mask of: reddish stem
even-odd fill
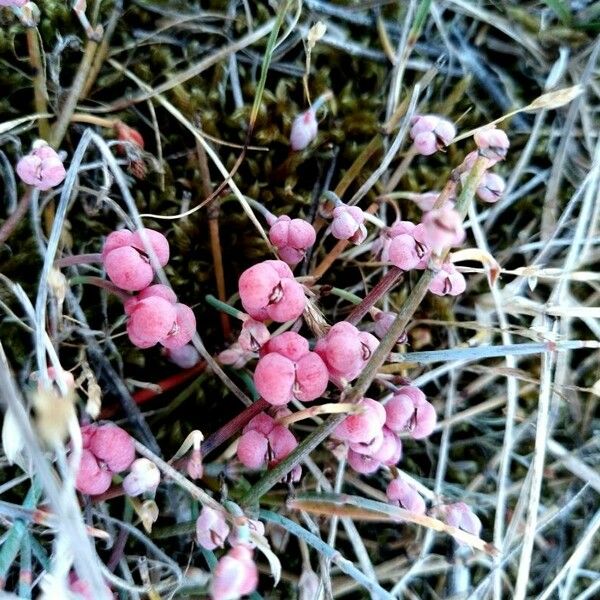
[[[396,284],[404,272],[396,267],[391,267],[386,274],[371,290],[365,297],[350,313],[346,319],[346,321],[354,325],[358,324],[374,305],[378,301]]]
[[[189,369],[183,370],[162,380],[157,384],[159,389],[141,389],[131,395],[137,405],[139,405],[149,401],[167,391],[184,383],[194,376],[203,372],[206,368],[206,362],[201,361]],[[115,405],[104,408],[101,413],[101,418],[109,418],[118,412],[119,406]]]

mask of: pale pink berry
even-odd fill
[[[388,253],[389,261],[395,266],[404,271],[408,271],[417,268],[429,250],[424,246],[415,240],[413,236],[409,234],[402,234],[395,237],[390,241]]]
[[[374,329],[375,335],[381,339],[385,336],[397,318],[397,313],[381,311],[374,315],[375,326]],[[398,338],[397,343],[404,343],[408,340],[406,332],[402,332]]]
[[[253,560],[252,550],[242,544],[233,548],[219,560],[214,570],[210,588],[210,595],[212,600],[234,600],[242,596],[251,594],[256,588],[258,584],[258,570]]]
[[[402,454],[402,443],[398,436],[385,425],[382,430],[383,438],[382,444],[376,452],[371,457],[387,466],[392,466],[397,464],[401,458]]]
[[[449,121],[435,115],[425,115],[423,116],[417,116],[412,119],[412,126],[410,132],[415,148],[419,154],[426,156],[433,154],[448,145],[456,135],[456,130],[453,124]]]
[[[84,449],[81,456],[81,460],[78,468],[75,486],[77,490],[84,494],[93,495],[98,495],[107,491],[111,485],[112,477],[112,472],[105,467],[104,468],[100,465],[91,451]]]
[[[339,205],[333,211],[333,220],[331,226],[331,233],[336,239],[343,240],[348,240],[355,244],[360,244],[366,237],[367,232],[364,224],[364,213],[359,207],[355,206]]]
[[[290,135],[290,145],[293,151],[298,151],[303,150],[316,138],[318,131],[318,123],[316,117],[315,109],[311,108],[297,115],[292,124]]]
[[[381,433],[386,420],[386,412],[383,406],[378,402],[369,398],[362,398],[357,404],[365,410],[362,413],[349,415],[334,429],[332,436],[336,439],[347,442],[351,444],[364,443],[368,444]]]
[[[315,346],[315,351],[322,358],[326,365],[332,380],[338,383],[342,380],[351,381],[359,375],[364,365],[369,359],[373,351],[378,345],[377,339],[369,333],[361,332],[354,326],[346,322],[339,322],[332,326],[325,337],[320,339]]]
[[[294,362],[278,353],[270,353],[259,360],[256,366],[254,377],[254,381],[257,391],[263,399],[273,405],[283,405],[290,401],[296,376]]]
[[[314,400],[320,397],[325,392],[329,378],[329,374],[326,366],[320,356],[313,352],[310,352],[299,359],[296,363],[296,374],[294,386],[292,393],[295,398],[302,402],[306,402]]]
[[[390,502],[399,506],[411,512],[418,514],[425,514],[426,510],[426,506],[425,502],[419,493],[411,486],[400,478],[396,478],[389,482],[386,490],[386,494]]]
[[[373,243],[372,252],[375,257],[379,257],[384,262],[389,262],[389,248],[392,240],[397,236],[404,234],[412,235],[415,228],[415,224],[409,221],[396,221],[393,225],[388,228],[382,230],[379,236]]]
[[[369,456],[374,456],[379,450],[383,444],[384,440],[383,429],[376,431],[374,436],[370,440],[362,442],[350,443],[350,449],[357,453],[362,454]]]
[[[242,349],[248,352],[257,352],[270,340],[270,334],[268,328],[260,321],[248,317],[243,323],[241,332],[238,338],[238,342]]]
[[[465,233],[462,223],[462,218],[454,208],[448,207],[433,210],[426,213],[423,217],[423,234],[425,244],[437,254],[440,254],[443,249],[460,245],[464,241]]]
[[[11,6],[20,7],[24,6],[29,0],[0,0],[0,6],[11,7]]]
[[[445,519],[448,525],[461,529],[475,536],[479,536],[482,527],[480,519],[476,516],[468,505],[463,502],[459,502],[444,506]]]
[[[164,355],[167,359],[177,366],[183,369],[188,369],[194,367],[200,360],[200,356],[197,350],[190,344],[184,344],[186,345],[171,349],[165,348]]]
[[[503,130],[494,127],[485,129],[474,134],[474,139],[476,144],[479,149],[481,154],[490,160],[494,164],[504,159],[510,146],[510,142],[507,135]]]
[[[106,239],[102,253],[103,262],[108,276],[114,284],[126,291],[139,291],[147,287],[152,281],[154,274],[142,237],[144,234],[160,265],[165,266],[169,259],[169,245],[164,235],[159,232],[149,229],[143,229],[143,235],[140,231],[132,232],[124,230],[111,233]]]
[[[175,306],[163,298],[157,296],[153,296],[137,302],[130,314],[127,324],[127,332],[132,343],[141,348],[148,348],[153,346],[166,338],[172,330],[175,322],[178,317],[178,312]]]
[[[33,145],[30,153],[19,160],[16,169],[17,173],[24,183],[31,185],[41,191],[46,191],[58,185],[65,179],[66,173],[63,163],[56,151],[49,146],[44,140],[37,140]],[[13,3],[12,6],[21,6],[25,3],[19,4]]]
[[[174,304],[176,315],[171,327],[167,335],[159,340],[162,345],[169,349],[175,349],[186,345],[193,337],[196,331],[196,321],[195,316],[191,308],[186,305],[181,303]]]
[[[245,428],[238,442],[237,455],[240,462],[250,469],[259,469],[267,465],[272,467],[285,458],[297,445],[297,441],[293,434],[285,427],[276,423],[267,413],[261,413],[251,420]]]
[[[114,473],[119,473],[128,469],[135,457],[135,451],[134,442],[130,435],[123,429],[111,423],[98,426],[90,425],[82,428],[82,436],[85,440],[84,447],[91,451],[94,456],[99,460],[105,463],[108,468]]]
[[[267,452],[269,447],[267,436],[257,430],[251,430],[242,434],[238,442],[237,451],[237,457],[241,463],[250,469],[259,469],[265,466]]]
[[[297,361],[309,352],[309,344],[307,339],[300,335],[294,332],[284,332],[272,338],[264,348],[264,353],[270,353],[275,352],[284,356],[293,361]]]
[[[429,286],[429,291],[436,295],[442,296],[446,295],[457,296],[464,292],[466,288],[466,281],[463,275],[456,268],[452,263],[446,261],[442,266],[440,270],[436,273]]]
[[[177,303],[177,298],[171,287],[161,284],[155,284],[147,287],[140,291],[136,296],[132,296],[126,299],[124,303],[125,314],[130,315],[133,310],[139,301],[152,297],[159,297],[172,304]]]
[[[123,481],[123,489],[127,495],[132,497],[147,493],[154,494],[160,482],[160,472],[155,463],[146,458],[140,458],[133,461],[130,467],[130,471]]]
[[[302,286],[293,279],[293,275],[288,265],[281,261],[269,260],[252,266],[241,274],[239,281],[239,291],[242,304],[245,310],[256,320],[263,321],[269,318],[278,322],[284,322],[298,318],[303,312],[306,302]]]
[[[414,439],[421,439],[431,434],[436,425],[436,415],[434,407],[429,403],[422,391],[413,386],[408,385],[400,388],[385,406],[386,418],[385,426],[397,433],[407,430]]]
[[[376,472],[381,466],[381,462],[373,457],[367,455],[361,454],[349,449],[347,456],[347,460],[352,469],[358,473],[367,475]]]
[[[196,539],[199,545],[208,550],[213,550],[219,547],[224,547],[225,541],[230,532],[230,528],[226,521],[224,514],[222,512],[204,505],[196,522]]]
[[[504,192],[506,185],[505,180],[500,176],[491,172],[485,172],[476,191],[478,197],[485,202],[490,203],[494,203],[498,201]]]
[[[293,266],[299,263],[304,257],[308,248],[314,244],[316,239],[316,233],[314,227],[306,221],[301,219],[291,219],[287,215],[283,215],[272,223],[269,232],[269,238],[272,244],[277,248],[280,258],[289,265]]]

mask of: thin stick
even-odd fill
[[[27,44],[30,64],[34,74],[33,80],[35,109],[37,113],[44,114],[48,112],[47,101],[47,94],[45,73],[40,44],[40,37],[37,28],[31,27],[26,29]],[[45,117],[40,117],[38,121],[38,128],[40,136],[43,140],[48,140],[50,133],[50,129],[48,121]]]

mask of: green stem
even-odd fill
[[[247,315],[241,311],[238,310],[226,303],[220,300],[211,294],[207,294],[205,297],[206,302],[214,308],[223,312],[237,319],[243,321],[247,319]]]
[[[278,525],[293,535],[304,540],[308,544],[317,550],[322,555],[338,566],[340,570],[349,576],[366,589],[370,594],[372,598],[392,600],[394,597],[384,589],[375,581],[368,577],[351,562],[342,556],[339,551],[332,547],[317,536],[302,527],[293,521],[283,516],[268,510],[260,510],[260,518]]]
[[[36,113],[45,114],[48,112],[47,101],[47,94],[45,74],[41,51],[39,34],[37,28],[33,27],[27,29],[26,35],[30,64],[34,73],[33,81],[34,93],[34,102]],[[38,128],[39,134],[42,139],[47,140],[50,133],[50,129],[48,121],[44,116],[38,119]]]

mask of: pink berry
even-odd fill
[[[409,431],[411,436],[415,439],[422,439],[429,436],[434,430],[437,420],[436,412],[432,404],[423,399],[415,402],[415,409],[413,419],[411,423]]]
[[[500,176],[491,172],[485,172],[476,192],[478,197],[485,202],[490,203],[494,203],[498,201],[504,192],[506,185],[505,180]]]
[[[313,226],[309,223],[301,219],[291,219],[287,215],[283,215],[276,220],[271,226],[269,232],[269,239],[278,250],[280,257],[288,264],[293,266],[297,264],[304,258],[307,249],[311,247],[315,242],[316,238],[316,233]]]
[[[119,473],[128,469],[135,457],[135,451],[134,442],[130,435],[123,429],[111,423],[108,423],[94,428],[89,439],[88,448],[98,460],[102,460],[113,473]]]
[[[268,435],[269,449],[269,461],[268,466],[272,467],[285,458],[297,447],[298,443],[294,435],[284,426],[276,424]]]
[[[109,252],[118,248],[129,246],[131,245],[133,235],[132,232],[126,229],[113,231],[105,239],[102,251],[102,259],[105,259]]]
[[[402,234],[395,237],[390,241],[388,253],[390,262],[395,266],[404,271],[409,271],[416,268],[420,263],[425,252],[417,243],[414,237],[408,234]]]
[[[346,322],[339,322],[332,326],[325,337],[319,340],[315,347],[315,351],[324,361],[333,380],[340,380],[351,381],[356,378],[378,344],[377,339],[370,334],[361,332],[354,326]]]
[[[194,367],[200,360],[200,356],[197,350],[190,344],[184,344],[186,345],[171,349],[165,349],[164,356],[175,365],[183,369],[188,369]]]
[[[434,207],[441,192],[434,191],[436,192],[427,192],[414,195],[411,199],[423,212],[431,211]],[[450,197],[444,205],[454,206],[454,197]]]
[[[268,318],[280,322],[296,319],[301,315],[304,309],[306,302],[302,286],[294,280],[288,265],[281,261],[265,261],[251,267],[243,272],[239,280],[239,291],[242,304],[244,308],[254,319],[263,321]]]
[[[181,302],[174,305],[176,316],[168,335],[159,340],[162,345],[169,349],[174,349],[182,347],[189,343],[196,332],[196,321],[195,316],[191,308]]]
[[[153,346],[157,343],[167,338],[172,330],[177,318],[180,316],[175,305],[160,297],[156,296],[152,296],[138,302],[130,314],[127,326],[127,331],[131,341],[140,348],[147,348]]]
[[[225,556],[221,557],[216,566],[213,575],[210,588],[210,596],[212,600],[234,600],[242,596],[251,594],[256,588],[258,584],[258,570],[252,558],[252,550],[243,545],[238,545],[231,549]]]
[[[456,130],[453,124],[447,120],[435,115],[426,115],[413,117],[410,135],[414,142],[414,146],[418,153],[425,156],[433,154],[438,150],[448,145],[456,135]]]
[[[386,490],[386,495],[391,502],[411,512],[418,514],[425,514],[426,510],[425,502],[418,492],[410,485],[401,479],[396,478],[389,483]]]
[[[347,460],[349,465],[358,473],[367,475],[375,472],[380,468],[381,464],[379,461],[372,457],[358,453],[351,449],[348,451]]]
[[[502,130],[493,127],[485,129],[474,134],[474,140],[482,155],[489,159],[494,164],[504,159],[510,146],[510,142],[506,133]]]
[[[290,401],[295,380],[295,365],[293,361],[278,353],[273,352],[268,354],[259,360],[256,367],[254,375],[254,382],[257,390],[263,399],[273,405],[283,405]]]
[[[363,442],[358,442],[350,444],[350,449],[357,453],[369,456],[374,456],[380,449],[383,444],[384,440],[383,429],[376,431],[374,437],[367,441]]]
[[[386,412],[383,406],[378,402],[369,398],[362,398],[357,404],[365,409],[362,414],[354,414],[347,417],[336,427],[332,434],[335,439],[346,441],[352,444],[359,443],[369,443],[381,432],[386,419]]]
[[[230,528],[223,513],[208,506],[204,505],[196,522],[196,539],[199,545],[208,550],[213,550],[219,547],[224,547],[225,541],[230,532]]]
[[[265,353],[275,352],[280,354],[293,361],[297,361],[309,352],[309,343],[304,337],[294,332],[285,332],[272,338],[264,349]]]
[[[336,239],[343,240],[348,240],[356,244],[360,244],[366,237],[366,229],[364,225],[364,212],[358,207],[354,206],[340,205],[333,210],[333,220],[331,226],[331,233]]]
[[[157,466],[153,462],[146,458],[140,458],[133,461],[130,467],[130,473],[123,479],[123,489],[127,495],[133,497],[149,492],[153,494],[156,490],[160,482],[160,472]]]
[[[440,270],[436,273],[429,286],[429,291],[436,295],[442,296],[446,295],[457,296],[464,292],[466,288],[466,281],[462,273],[458,272],[453,264],[449,262],[445,262]]]
[[[316,138],[318,131],[318,123],[317,123],[315,111],[311,108],[304,112],[297,115],[292,124],[290,135],[290,145],[293,151],[298,151],[303,150]]]
[[[439,254],[446,248],[460,245],[464,241],[465,235],[464,229],[462,225],[462,218],[454,208],[446,207],[429,211],[424,215],[422,224],[424,240],[425,244],[437,254]]]
[[[374,453],[372,457],[387,466],[392,466],[398,463],[402,455],[402,445],[401,441],[395,433],[390,430],[387,426],[384,426],[382,430],[383,438],[382,446]]]
[[[41,191],[46,191],[60,184],[65,178],[66,172],[62,161],[56,152],[43,140],[37,140],[33,145],[31,152],[19,160],[16,169],[17,173],[24,183],[31,185]],[[13,3],[12,6],[21,6],[22,4]]]
[[[247,318],[243,323],[241,332],[238,338],[238,342],[242,349],[248,352],[257,352],[270,340],[270,334],[268,328],[261,322],[251,318]]]
[[[261,412],[252,419],[250,420],[248,424],[244,427],[243,432],[254,430],[259,432],[266,436],[271,432],[276,424],[275,419],[266,413],[265,412]]]
[[[159,232],[148,228],[144,228],[141,230],[133,232],[131,242],[131,246],[135,248],[142,253],[146,253],[146,247],[144,243],[143,237],[145,237],[149,245],[154,252],[160,266],[164,266],[168,263],[170,253],[169,244],[165,236]]]
[[[110,233],[105,242],[102,253],[102,258],[108,277],[119,287],[127,291],[137,291],[142,290],[150,284],[154,275],[142,238],[142,234],[138,231],[132,233],[126,230]],[[149,229],[143,229],[143,234],[154,251],[160,265],[164,266],[169,260],[169,246],[165,237],[159,232]]]
[[[313,352],[309,352],[296,362],[296,376],[293,390],[293,394],[295,398],[303,402],[311,401],[320,397],[326,390],[329,378],[329,374],[326,366],[320,356]]]
[[[426,437],[432,433],[436,423],[436,415],[435,410],[431,404],[427,401],[425,396],[418,388],[408,385],[400,388],[385,407],[386,417],[386,426],[393,431],[397,433],[408,430],[414,439],[420,439]]]
[[[137,296],[137,300],[141,300],[152,297],[159,297],[164,299],[168,301],[169,303],[174,304],[177,302],[177,297],[173,290],[168,286],[161,284],[155,284],[150,286],[140,291],[140,292]]]
[[[94,455],[90,450],[83,449],[81,459],[77,474],[75,486],[77,490],[84,494],[93,495],[98,495],[107,491],[111,485],[112,477],[112,473],[108,470],[100,466]]]
[[[445,519],[448,524],[454,527],[459,528],[475,536],[479,536],[482,527],[481,522],[468,505],[463,502],[459,502],[444,506]]]
[[[137,291],[142,289],[149,285],[154,277],[154,273],[148,261],[140,256],[139,252],[131,246],[125,246],[109,252],[104,260],[104,265],[107,275],[114,284],[120,288],[127,291]]]
[[[265,465],[267,452],[269,447],[269,443],[267,437],[259,431],[253,430],[249,430],[242,434],[238,441],[237,452],[237,456],[241,463],[250,469],[260,469]]]

